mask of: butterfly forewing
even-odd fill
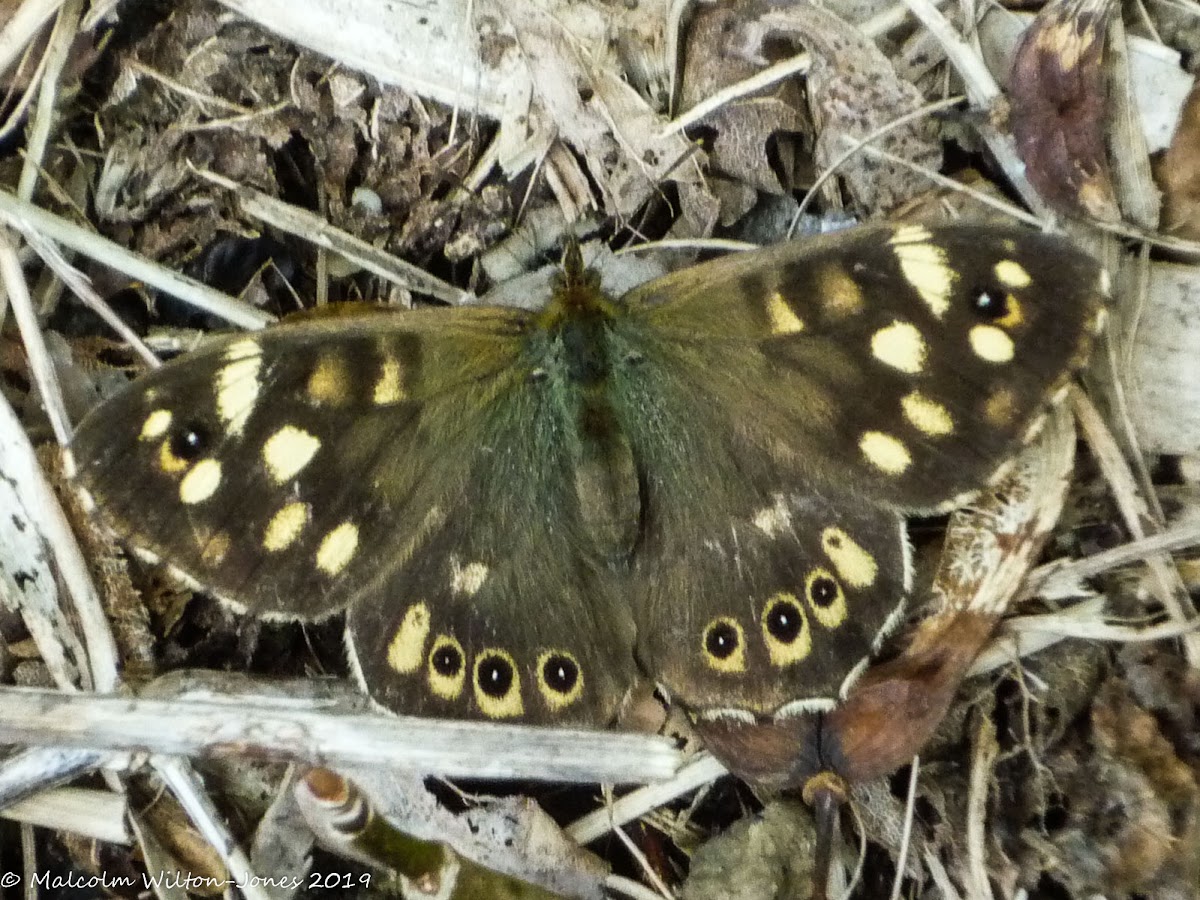
[[[1086,358],[1101,309],[1102,273],[1094,261],[1061,238],[1013,228],[902,226],[867,228],[783,245],[694,267],[645,285],[625,299],[634,319],[644,319],[657,357],[676,380],[691,384],[703,406],[726,428],[746,436],[808,480],[850,486],[877,501],[908,510],[936,510],[982,487],[1023,442],[1051,399]]]
[[[80,481],[124,533],[224,599],[260,614],[316,619],[350,605],[348,640],[363,680],[380,703],[402,712],[530,720],[608,722],[633,678],[632,629],[627,596],[613,593],[587,543],[574,486],[571,428],[554,396],[529,377],[539,360],[530,357],[529,322],[524,313],[480,309],[441,314],[373,315],[361,322],[319,321],[220,340],[145,377],[81,425],[73,445]]]
[[[478,446],[491,404],[511,386],[520,349],[521,314],[481,310],[465,312],[453,322],[425,315],[373,316],[357,321],[312,322],[218,340],[145,376],[82,423],[71,446],[80,482],[123,534],[227,600],[260,613],[310,618],[333,613],[380,575],[401,563],[422,539],[439,512],[459,504],[472,465],[459,448]]]

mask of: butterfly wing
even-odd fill
[[[497,309],[459,309],[296,324],[218,340],[145,376],[82,423],[71,446],[79,482],[122,534],[227,601],[260,615],[313,619],[349,607],[349,643],[366,686],[381,703],[399,711],[538,720],[608,720],[632,678],[630,613],[593,564],[583,536],[561,411],[531,386],[527,314]]]
[[[224,598],[262,614],[310,618],[334,613],[384,569],[409,555],[450,499],[460,494],[470,473],[462,460],[431,457],[429,446],[456,447],[485,427],[484,412],[497,395],[513,388],[524,320],[521,315],[470,310],[449,321],[423,313],[367,317],[360,322],[319,320],[218,339],[144,376],[81,423],[71,444],[79,481],[121,533],[150,554],[167,558],[182,572]]]
[[[624,298],[630,322],[617,324],[625,364],[616,373],[614,397],[644,481],[644,542],[639,555],[640,593],[635,602],[640,657],[673,694],[697,710],[758,714],[829,705],[897,618],[909,581],[903,526],[897,511],[940,509],[983,487],[1028,435],[1050,399],[1085,358],[1098,317],[1101,277],[1097,264],[1059,239],[1017,230],[903,227],[862,229],[702,265],[645,285]]]
[[[561,453],[547,453],[529,438],[546,422],[535,415],[510,412],[504,427],[495,430],[468,483],[461,506],[432,532],[412,561],[380,581],[366,598],[349,609],[347,639],[364,685],[382,706],[407,713],[541,723],[602,725],[612,721],[635,678],[633,621],[627,598],[592,552],[571,490],[571,462]]]
[[[882,503],[909,511],[931,511],[954,505],[995,478],[997,468],[1025,442],[1048,404],[1085,360],[1100,319],[1103,274],[1096,262],[1062,238],[1013,228],[900,226],[866,228],[787,244],[690,268],[635,289],[624,302],[654,341],[646,356],[663,360],[679,390],[688,392],[738,434],[807,479],[848,485]]]

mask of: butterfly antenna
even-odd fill
[[[812,900],[828,900],[827,888],[832,864],[833,841],[836,830],[839,811],[848,798],[848,785],[842,777],[826,770],[810,778],[803,786],[802,799],[813,808],[815,816],[816,838],[813,871]]]

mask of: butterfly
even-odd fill
[[[260,332],[222,336],[140,378],[81,422],[71,447],[78,483],[120,534],[239,609],[261,617],[314,620],[344,612],[351,667],[370,696],[389,711],[432,716],[599,726],[612,723],[641,674],[702,721],[780,721],[833,709],[900,621],[912,579],[904,516],[948,510],[996,480],[1085,361],[1102,318],[1106,276],[1096,262],[1064,238],[1007,226],[870,225],[702,263],[612,298],[571,247],[547,304],[538,311],[472,306],[285,323]]]

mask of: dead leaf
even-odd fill
[[[1009,80],[1010,124],[1030,181],[1047,202],[1064,211],[1085,214],[1102,221],[1117,221],[1121,218],[1107,158],[1105,136],[1106,83],[1102,65],[1108,17],[1114,6],[1113,0],[1052,0],[1039,14],[1017,47]]]
[[[1200,83],[1194,85],[1182,111],[1172,142],[1154,167],[1155,178],[1163,194],[1163,229],[1180,237],[1200,240]]]
[[[805,124],[799,110],[802,99],[793,81],[785,81],[757,94],[730,102],[704,118],[698,127],[707,139],[705,144],[713,171],[728,176],[736,183],[769,193],[781,194],[792,190],[792,164],[784,163],[773,169],[768,153],[771,141],[799,131]],[[681,107],[690,108],[716,92],[755,74],[761,66],[736,51],[730,42],[744,20],[745,11],[734,7],[719,6],[698,11],[689,30],[681,89]],[[743,204],[737,215],[730,216],[728,202],[733,199],[727,190],[717,192],[723,202],[722,225],[733,221],[750,208]],[[754,194],[750,190],[751,206]]]
[[[822,8],[806,2],[764,15],[762,22],[771,32],[798,40],[814,55],[808,79],[809,102],[818,133],[815,153],[818,167],[827,167],[853,145],[881,127],[923,106],[923,99],[916,87],[900,78],[891,62],[858,28]],[[854,203],[867,213],[885,212],[927,189],[929,180],[911,167],[883,161],[860,152],[841,164],[839,172]],[[923,167],[940,170],[942,159],[940,144],[931,138],[927,122],[915,122],[895,129],[873,142],[876,147]]]

